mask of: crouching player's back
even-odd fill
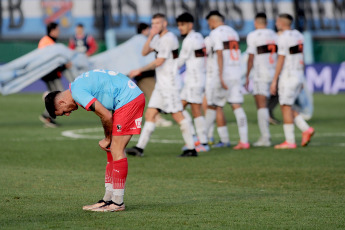
[[[105,180],[105,187],[106,189],[104,197],[95,204],[84,206],[82,209],[101,212],[112,211],[121,211],[125,209],[123,201],[125,184],[128,170],[128,165],[126,156],[124,150],[133,135],[141,133],[141,123],[143,112],[145,105],[145,99],[144,95],[134,82],[124,75],[115,71],[105,70],[94,70],[82,74],[71,83],[70,89],[62,92],[58,91],[52,92],[46,96],[45,101],[47,110],[53,117],[65,115],[69,116],[73,110],[78,109],[78,105],[84,108],[88,111],[93,111],[96,115],[100,117],[104,131],[105,138],[99,142],[99,146],[105,151],[107,151],[107,161]]]

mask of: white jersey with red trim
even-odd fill
[[[213,49],[215,53],[218,50],[222,50],[223,56],[223,78],[240,79],[241,77],[241,69],[240,65],[241,65],[240,59],[241,53],[238,42],[239,42],[239,37],[237,32],[232,28],[226,25],[222,25],[212,30],[209,36],[213,44]],[[216,64],[218,70],[217,56],[216,53],[213,55],[215,66]]]
[[[292,75],[297,71],[298,72],[304,71],[303,49],[303,45],[304,39],[303,34],[296,30],[286,30],[279,36],[278,41],[278,55],[282,55],[285,56],[284,66],[283,67],[281,75],[287,74]]]
[[[180,66],[186,63],[186,70],[184,83],[188,86],[199,87],[205,87],[206,72],[205,61],[206,63],[204,50],[205,46],[203,36],[199,33],[192,30],[188,34],[184,39],[182,45],[179,56],[179,64]]]
[[[219,81],[219,77],[217,75],[218,70],[218,66],[216,65],[215,64],[214,59],[213,44],[211,39],[208,35],[206,38],[205,36],[204,43],[205,45],[207,58],[206,59],[206,87],[210,86],[211,85],[216,81]]]
[[[278,38],[276,33],[273,30],[264,28],[266,29],[258,29],[254,31],[249,33],[247,37],[247,52],[254,55],[254,63],[253,70],[254,76],[253,74],[254,81],[268,81],[266,82],[272,81],[274,74],[277,58],[277,42]]]
[[[163,64],[155,69],[156,71],[156,87],[163,89],[163,88],[168,89],[180,89],[180,80],[177,74],[178,66],[177,60],[179,44],[177,37],[171,32],[168,32],[161,37],[159,35],[155,35],[150,43],[150,47],[155,50],[156,54],[156,58],[164,58],[165,60]]]

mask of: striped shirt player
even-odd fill
[[[212,44],[212,48],[214,53],[213,58],[214,71],[219,79],[219,83],[215,86],[214,97],[208,103],[210,109],[214,110],[218,107],[223,107],[226,102],[230,103],[236,117],[240,137],[240,141],[234,149],[249,149],[248,136],[248,131],[246,114],[241,106],[243,102],[243,96],[241,91],[242,87],[241,80],[241,65],[240,58],[241,52],[239,48],[239,37],[237,32],[232,28],[224,24],[224,16],[217,11],[212,11],[206,16],[210,29],[212,30],[209,35]],[[206,118],[207,122],[207,128],[209,128],[215,119],[215,112],[209,112],[209,118]],[[226,124],[224,121],[221,127],[226,128]],[[218,129],[220,128],[220,124],[218,124]],[[228,139],[224,135],[224,139]]]
[[[248,34],[247,39],[247,47],[248,57],[246,79],[246,87],[248,91],[249,79],[249,75],[253,66],[253,94],[255,99],[255,103],[257,107],[257,116],[259,129],[261,135],[257,142],[253,143],[254,146],[263,147],[267,147],[271,145],[271,137],[269,127],[269,109],[267,108],[268,98],[270,95],[270,85],[274,75],[277,58],[277,36],[274,31],[266,28],[267,24],[267,18],[265,13],[259,13],[255,16],[254,25],[256,30]]]
[[[209,151],[208,141],[207,139],[205,123],[205,119],[203,115],[201,106],[204,94],[206,77],[205,58],[205,48],[203,35],[193,30],[194,24],[194,17],[189,13],[183,13],[176,18],[177,26],[182,37],[184,37],[178,60],[179,68],[185,64],[186,68],[184,80],[184,85],[181,92],[182,103],[184,108],[189,104],[190,104],[192,115],[194,119],[194,127],[193,125],[192,118],[187,110],[183,110],[183,114],[186,119],[190,121],[190,125],[192,127],[192,133],[196,144],[196,150],[199,152],[204,152]]]
[[[155,117],[160,112],[171,113],[173,118],[179,125],[187,148],[180,156],[197,156],[189,122],[185,118],[182,113],[183,108],[180,97],[180,80],[177,73],[178,69],[178,65],[177,61],[179,44],[176,36],[171,32],[166,29],[168,24],[165,15],[158,13],[152,17],[151,23],[152,28],[145,44],[142,50],[142,55],[145,56],[152,52],[156,52],[156,59],[147,65],[136,70],[132,70],[129,74],[130,78],[138,75],[145,71],[156,69],[156,83],[149,102],[148,107],[145,113],[145,122],[142,133],[139,138],[138,143],[132,148],[127,148],[126,153],[130,155],[143,156],[144,149],[148,143],[151,136],[155,129]]]
[[[303,46],[304,39],[302,34],[299,31],[291,29],[291,25],[293,20],[292,16],[288,14],[280,14],[276,22],[277,29],[282,32],[278,39],[278,57],[276,71],[271,85],[270,90],[273,95],[277,93],[277,83],[278,85],[279,101],[283,115],[284,125],[283,125],[285,137],[285,142],[275,146],[276,149],[293,149],[297,147],[295,142],[294,127],[294,122],[302,133],[302,139],[301,146],[307,146],[311,138],[315,132],[313,128],[309,126],[302,116],[292,107],[302,88],[304,75]]]
[[[83,209],[97,212],[120,211],[126,210],[123,201],[125,184],[128,171],[128,163],[124,150],[127,144],[130,140],[133,134],[140,134],[142,117],[145,104],[145,98],[142,92],[133,81],[126,76],[118,72],[98,69],[84,73],[75,79],[70,85],[70,89],[62,92],[56,91],[49,93],[45,99],[46,107],[50,115],[54,117],[64,115],[69,116],[74,110],[78,109],[78,105],[89,111],[93,111],[100,117],[104,130],[105,138],[99,142],[99,146],[107,153],[107,163],[105,177],[105,196],[95,204],[84,206]]]

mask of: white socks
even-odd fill
[[[300,114],[294,118],[294,122],[299,129],[303,132],[307,131],[310,127]]]
[[[115,203],[118,204],[122,204],[123,202],[124,194],[124,190],[126,189],[113,189],[113,195],[111,200]]]
[[[289,143],[294,144],[295,142],[294,128],[294,124],[284,124],[283,127],[286,141]]]
[[[205,126],[205,118],[202,116],[198,116],[200,117],[194,118],[194,122],[196,129],[197,135],[201,144],[207,144],[207,138]]]
[[[206,133],[209,133],[211,129],[212,130],[212,134],[213,134],[212,125],[214,130],[214,125],[216,118],[216,110],[211,109],[207,109],[206,111],[205,122],[205,127]]]
[[[221,126],[223,127],[219,127],[217,128],[218,134],[222,143],[230,143],[228,130],[227,127],[228,126]]]
[[[242,107],[234,110],[234,113],[236,118],[239,134],[241,143],[248,143],[248,131],[247,118],[245,113]]]
[[[153,122],[146,121],[142,130],[137,144],[136,147],[138,147],[142,149],[144,149],[149,141],[151,135],[155,129],[155,123]]]
[[[262,137],[268,140],[270,139],[269,121],[269,112],[267,108],[260,108],[259,110],[258,108],[257,114],[258,124],[261,135],[261,137]]]
[[[194,137],[196,134],[196,132],[193,125],[192,118],[189,113],[189,112],[185,110],[184,109],[182,113],[185,119],[190,122],[191,132]]]
[[[104,201],[110,201],[112,198],[113,192],[113,188],[111,187],[113,187],[111,183],[105,183],[105,194],[103,198]]]
[[[193,149],[195,148],[194,143],[193,136],[191,132],[190,123],[187,119],[183,119],[179,124],[180,125],[180,129],[182,133],[183,138],[185,142],[187,149]]]

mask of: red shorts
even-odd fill
[[[141,125],[143,113],[145,105],[145,98],[143,93],[136,98],[127,104],[116,110],[115,111],[113,115],[113,126],[112,135],[114,136],[131,135],[140,134],[141,130]]]

